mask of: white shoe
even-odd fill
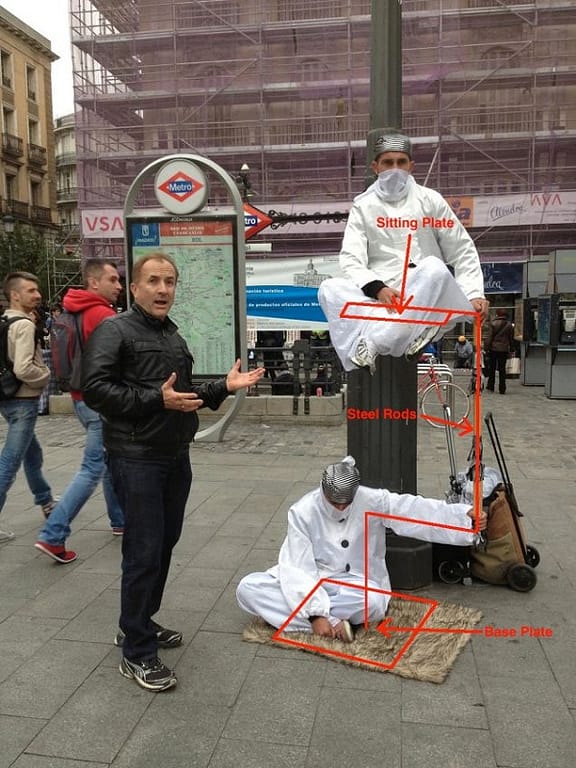
[[[343,630],[343,634],[344,638],[343,642],[352,643],[355,639],[353,631],[351,626],[348,620],[341,620],[337,627]]]
[[[10,541],[14,539],[15,535],[13,532],[0,530],[0,543],[4,543]]]
[[[435,338],[438,332],[438,326],[433,326],[427,328],[409,344],[404,354],[405,358],[410,361],[415,359],[420,356],[420,354],[425,347]]]
[[[374,375],[376,368],[376,361],[377,353],[371,342],[364,338],[360,338],[357,344],[354,354],[351,358],[351,360],[357,367],[361,368],[368,367],[371,375]]]

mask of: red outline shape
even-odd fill
[[[461,437],[465,436],[473,432],[474,428],[466,416],[459,422],[454,422],[445,420],[439,417],[430,416],[426,414],[421,414],[419,418],[421,418],[425,421],[430,422],[434,422],[441,425],[447,425],[457,430],[460,430],[459,435]]]
[[[174,175],[158,186],[158,189],[173,199],[179,202],[184,202],[202,189],[204,185],[196,179],[179,170]],[[169,190],[168,186],[172,183],[181,180],[190,182],[193,188],[189,191],[184,193],[176,193]]]
[[[484,635],[485,630],[481,629],[428,627],[396,627],[391,624],[392,618],[387,616],[376,629],[387,638],[391,632],[398,632],[403,633],[408,632],[421,634],[426,633],[447,634],[479,634]]]
[[[316,651],[323,655],[327,655],[354,661],[384,669],[392,669],[413,643],[425,623],[438,606],[438,601],[430,598],[424,598],[416,596],[354,584],[323,577],[305,597],[273,635],[272,639],[276,642]],[[428,609],[416,627],[411,630],[412,636],[405,642],[391,662],[387,664],[358,656],[300,641],[292,640],[281,636],[281,634],[305,604],[324,583],[329,583],[341,586],[345,586],[364,591],[367,603],[367,591],[381,594],[385,594],[402,599],[429,605]]]

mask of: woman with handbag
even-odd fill
[[[489,333],[484,346],[488,361],[488,380],[486,388],[489,391],[494,391],[495,385],[496,370],[498,370],[499,391],[501,395],[506,393],[506,362],[513,347],[514,335],[514,328],[508,317],[506,310],[501,308],[496,310],[496,317],[490,324]]]

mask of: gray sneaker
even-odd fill
[[[183,638],[182,633],[176,630],[168,629],[156,624],[157,628],[156,635],[158,647],[167,648],[172,648],[181,645]],[[121,629],[119,629],[114,639],[114,645],[118,647],[122,647],[124,642],[125,635]]]
[[[173,671],[168,668],[158,657],[135,661],[131,661],[123,657],[119,667],[119,671],[124,677],[135,680],[138,685],[148,690],[155,691],[164,691],[177,685],[177,679]]]
[[[370,341],[364,338],[360,338],[357,344],[354,354],[351,358],[351,360],[357,367],[361,368],[368,367],[371,375],[374,375],[376,368],[376,360],[377,354],[376,350]]]
[[[439,330],[437,326],[433,326],[427,328],[415,339],[410,343],[405,351],[404,355],[407,360],[411,361],[418,358],[423,350],[436,336]]]

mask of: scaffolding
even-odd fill
[[[370,60],[370,0],[171,0],[70,0],[75,84],[79,200],[80,208],[121,208],[130,183],[143,166],[165,153],[190,152],[212,157],[235,177],[243,163],[250,165],[251,202],[264,210],[274,209],[347,211],[352,198],[365,187],[365,139],[369,124]],[[576,161],[576,9],[570,0],[403,0],[403,129],[415,139],[416,180],[436,188],[447,197],[495,196],[575,190]],[[574,243],[573,222],[554,221],[517,227],[472,227],[483,260],[528,259]],[[266,231],[266,239],[274,242],[274,256],[319,256],[338,253],[343,226],[310,226]],[[85,240],[85,247],[102,253],[113,246],[105,241]],[[212,188],[210,205],[224,204],[224,190]]]

